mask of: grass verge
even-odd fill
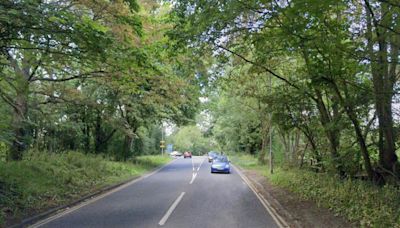
[[[259,171],[268,178],[271,183],[296,193],[300,198],[313,201],[319,206],[331,209],[336,215],[340,215],[347,218],[351,221],[357,222],[362,227],[400,227],[400,189],[390,185],[379,187],[364,181],[347,179],[342,180],[325,173],[315,173],[310,171],[297,169],[284,169],[280,167],[275,167],[274,174],[270,174],[267,167],[259,164],[255,157],[247,155],[233,155],[230,160],[244,169]]]
[[[76,152],[69,152],[60,154],[39,153],[27,155],[24,160],[16,162],[0,162],[0,227],[5,225],[6,220],[16,222],[23,217],[29,215],[34,214],[52,207],[65,204],[107,186],[125,181],[149,171],[168,162],[171,158],[158,156],[145,156],[137,157],[134,161],[126,162],[118,162],[110,161],[99,156],[87,155]]]

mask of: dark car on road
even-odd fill
[[[218,156],[218,153],[213,151],[210,151],[208,154],[208,162],[212,162],[214,158]]]
[[[226,173],[230,173],[230,162],[226,156],[218,156],[214,158],[211,165],[211,173],[219,172]]]
[[[189,157],[187,158],[192,158],[192,153],[187,151],[186,152],[185,151],[183,155],[185,159],[186,158]]]

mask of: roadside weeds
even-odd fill
[[[257,192],[263,196],[271,205],[275,210],[285,221],[288,225],[288,227],[298,228],[299,227],[328,227],[332,228],[347,227],[356,227],[356,225],[339,216],[335,216],[333,212],[327,209],[318,207],[315,203],[307,200],[301,200],[296,194],[279,187],[272,185],[265,176],[262,175],[259,171],[253,170],[248,170],[237,166],[257,190]]]
[[[30,224],[34,226],[31,227],[37,227],[45,224],[49,222],[81,208],[116,192],[125,188],[156,173],[175,160],[171,160],[171,161],[142,175],[133,178],[132,180],[123,182],[123,183],[108,187],[108,188],[101,192],[93,194],[93,196],[82,199],[74,205],[70,205],[64,206],[64,209],[58,210],[51,214],[49,214],[43,218],[30,222]]]
[[[92,200],[138,180],[157,171],[166,165],[173,161],[155,156],[144,156],[133,162],[119,163],[93,156],[89,156],[74,152],[61,155],[53,155],[53,154],[30,158],[21,162],[7,164],[2,164],[1,169],[4,171],[0,177],[6,184],[0,192],[0,196],[3,192],[7,197],[0,201],[0,211],[4,216],[4,220],[0,222],[0,227],[25,227],[45,218],[62,212]],[[15,186],[14,189],[6,186]],[[12,194],[14,190],[18,194]],[[72,176],[73,181],[69,181]],[[9,165],[10,169],[6,170]],[[52,198],[47,197],[49,194]],[[25,172],[25,176],[21,175]]]

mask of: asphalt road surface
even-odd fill
[[[231,169],[231,174],[210,174],[210,165],[205,157],[194,157],[190,159],[177,159],[157,172],[128,186],[113,192],[90,203],[78,207],[37,223],[33,227],[112,227],[147,228],[162,227],[175,228],[208,227],[212,228],[237,227],[249,228],[266,227],[278,227],[273,218],[249,187],[238,174],[235,169]]]

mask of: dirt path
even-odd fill
[[[248,170],[241,170],[248,178],[262,195],[266,198],[291,227],[305,227],[309,228],[314,227],[323,228],[327,227],[332,228],[356,227],[356,225],[341,217],[335,216],[333,212],[327,209],[318,207],[314,202],[300,199],[296,194],[279,187],[271,185],[267,178],[256,171]]]

